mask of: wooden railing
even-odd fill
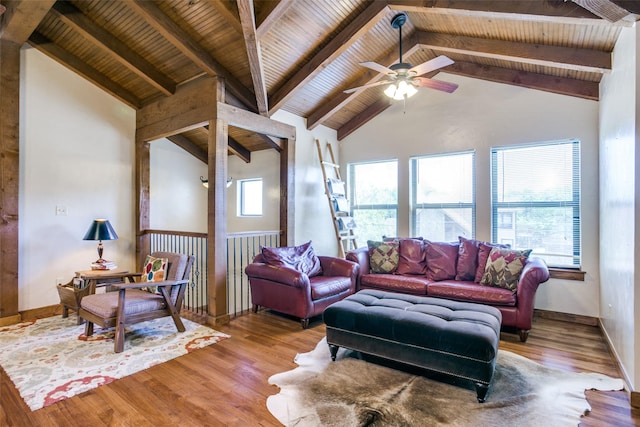
[[[280,231],[253,231],[251,232],[231,233],[227,234],[227,313],[232,317],[238,316],[249,311],[252,305],[248,280],[243,269],[251,262],[262,246],[279,246],[280,240]],[[145,234],[150,235],[150,252],[161,251],[175,252],[194,256],[195,258],[191,274],[190,283],[185,294],[184,309],[203,315],[208,312],[207,271],[207,234],[159,230],[147,230]]]

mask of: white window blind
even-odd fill
[[[475,152],[470,151],[417,157],[411,158],[411,232],[413,236],[420,236],[432,241],[457,241],[459,236],[470,238],[475,237],[475,220],[476,216],[475,195]]]
[[[546,260],[549,266],[579,268],[581,263],[580,208],[580,141],[569,140],[528,145],[524,146],[491,148],[492,201],[492,241],[499,243],[508,243],[519,249],[533,249],[533,254]]]

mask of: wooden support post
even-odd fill
[[[0,326],[19,322],[21,318],[18,309],[18,230],[19,166],[19,109],[20,73],[20,44],[0,39]]]
[[[295,211],[294,207],[295,191],[295,178],[294,174],[295,166],[295,145],[293,140],[289,139],[282,139],[282,145],[283,149],[280,153],[280,229],[282,234],[281,239],[281,246],[293,246],[295,243]]]
[[[228,125],[226,121],[220,118],[217,111],[209,122],[208,155],[208,220],[207,264],[208,310],[208,323],[216,325],[230,322],[227,304],[227,196],[226,180],[228,167]],[[224,80],[219,79],[215,92],[210,96],[215,96],[218,101],[224,100]]]
[[[136,236],[137,240],[136,247],[136,266],[142,266],[146,256],[151,252],[150,241],[150,236],[143,231],[150,229],[150,143],[139,140],[136,135],[136,141],[135,154],[136,158],[135,163],[136,171],[135,175],[136,181],[136,190],[138,203],[136,207]]]

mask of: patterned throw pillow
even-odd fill
[[[166,273],[168,261],[168,258],[158,258],[148,255],[146,258],[141,279],[142,282],[157,282],[164,281],[166,277]],[[153,293],[157,293],[157,286],[149,286],[145,288],[141,288]]]
[[[515,292],[517,289],[518,281],[528,257],[532,250],[531,249],[523,250],[515,250],[496,248],[494,247],[490,252],[487,261],[484,273],[480,282],[482,285],[486,285],[504,288]]]
[[[377,241],[369,241],[367,243],[369,250],[370,271],[373,273],[394,273],[398,266],[399,259],[398,242],[396,241],[387,241],[383,242]]]

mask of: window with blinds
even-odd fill
[[[398,167],[397,160],[348,164],[348,179],[349,197],[351,205],[351,214],[357,227],[356,232],[358,242],[366,243],[367,239],[378,241],[384,236],[397,236],[398,198]]]
[[[410,218],[412,235],[420,236],[433,241],[458,241],[458,236],[473,238],[475,234],[475,220],[476,216],[475,195],[475,151],[460,152],[416,157],[410,159],[411,169],[411,207]]]
[[[533,249],[532,255],[542,257],[550,267],[579,268],[581,263],[580,206],[580,143],[575,140],[569,140],[512,147],[491,148],[492,220],[492,241],[500,243],[507,243],[518,249]]]

